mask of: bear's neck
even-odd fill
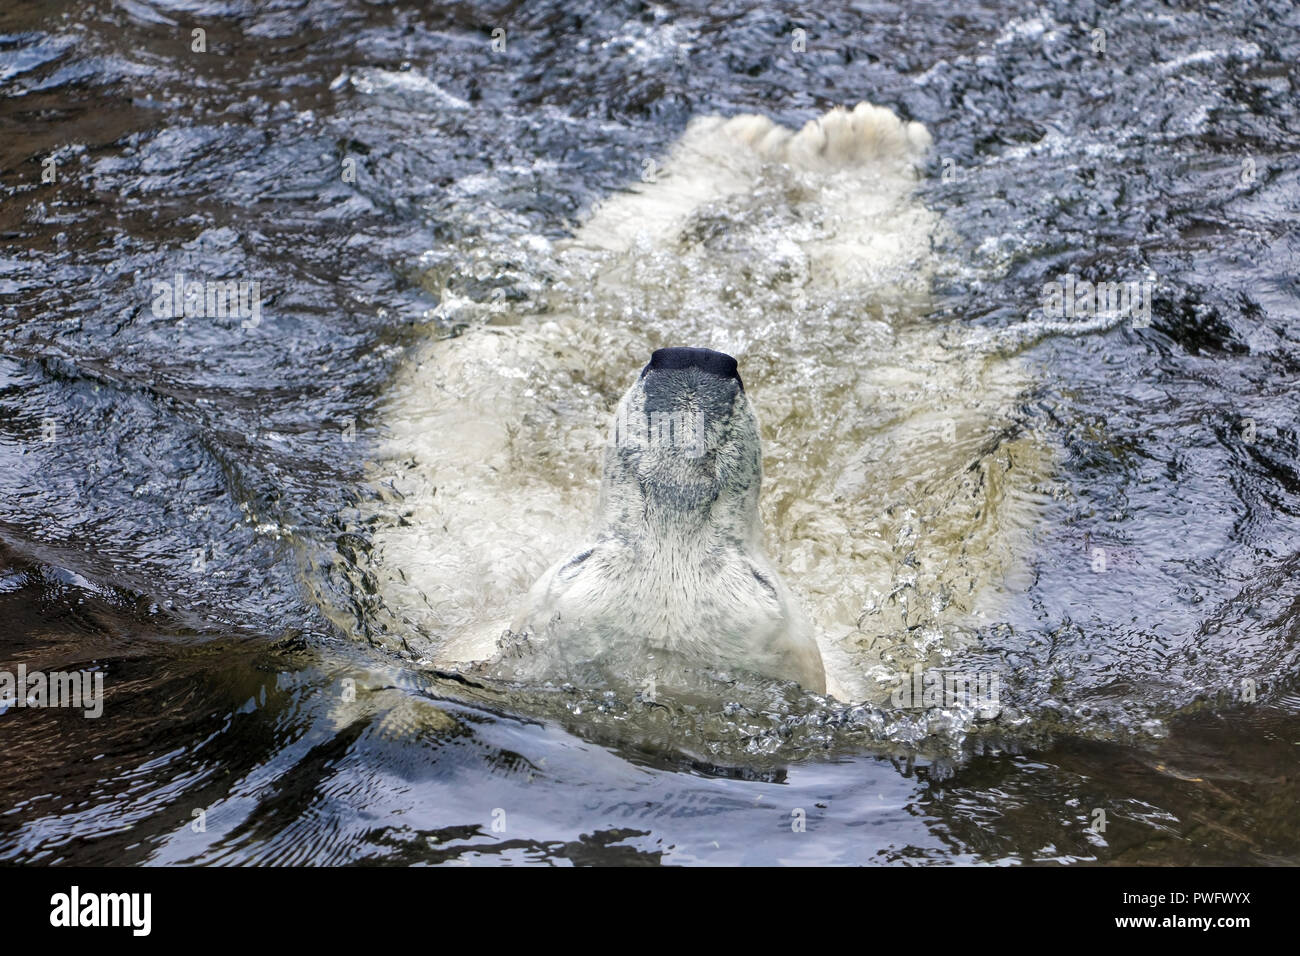
[[[622,496],[607,502],[602,518],[600,536],[616,539],[629,557],[637,563],[667,564],[684,569],[719,560],[729,553],[747,553],[758,539],[756,502],[738,501],[724,497],[705,501],[689,501],[670,491],[640,489],[643,494]]]

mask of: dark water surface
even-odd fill
[[[662,863],[1300,863],[1300,401],[1300,9],[1292,3],[944,3],[829,5],[574,3],[411,5],[359,2],[163,3],[24,3],[0,11],[0,669],[103,671],[105,715],[9,706],[0,716],[0,860],[51,863]],[[364,502],[386,494],[365,471],[384,393],[410,348],[453,327],[443,297],[488,298],[519,228],[560,238],[593,202],[626,184],[698,114],[757,112],[791,125],[864,98],[926,124],[936,140],[919,195],[945,218],[955,252],[978,268],[942,278],[935,318],[983,330],[1023,358],[1037,382],[1021,413],[1059,449],[1054,494],[1035,531],[1028,583],[966,663],[1000,672],[1018,717],[939,748],[868,708],[807,707],[793,692],[773,690],[768,705],[701,714],[669,701],[647,713],[615,695],[508,690],[425,668],[390,649],[401,619],[367,579]],[[1156,276],[1151,323],[1023,329],[1045,283],[1067,273],[1098,281]],[[177,274],[261,281],[262,319],[155,317],[151,284]],[[204,28],[207,53],[191,51],[193,28]],[[807,30],[807,51],[791,51],[793,29]]]

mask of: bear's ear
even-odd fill
[[[780,597],[776,586],[770,578],[751,562],[748,566],[753,577],[775,602],[780,603]]]
[[[589,548],[574,556],[558,569],[556,576],[565,579],[570,578],[593,553],[595,548]]]

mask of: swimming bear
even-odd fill
[[[935,293],[962,275],[1000,276],[1002,254],[969,258],[940,215],[916,193],[931,138],[926,128],[870,103],[833,109],[794,129],[755,115],[694,117],[652,177],[595,199],[570,236],[556,238],[500,204],[500,182],[469,176],[451,276],[432,268],[427,281],[443,288],[431,336],[413,345],[382,400],[371,480],[351,527],[372,543],[343,587],[313,589],[339,627],[433,667],[497,673],[524,686],[615,687],[619,675],[671,685],[669,653],[633,635],[624,649],[580,632],[571,616],[559,621],[549,650],[543,610],[521,616],[520,601],[548,567],[571,550],[600,493],[611,411],[654,350],[679,343],[705,346],[739,358],[751,401],[762,397],[764,543],[810,621],[831,698],[885,704],[916,662],[928,666],[969,645],[1031,571],[1024,561],[1057,455],[1038,429],[1019,424],[1034,379],[1009,341]],[[630,415],[626,402],[613,424],[634,440],[684,428],[681,466],[689,476],[702,422]],[[686,640],[719,670],[744,664],[746,650],[707,651],[716,636]],[[721,580],[751,612],[763,601],[758,580],[737,574]],[[672,690],[678,700],[719,690],[703,667]],[[512,622],[533,628],[527,647],[498,646]],[[663,613],[687,619],[693,583]],[[699,611],[705,619],[733,600],[730,596]],[[623,614],[648,617],[646,598]],[[487,242],[480,226],[486,210],[495,238]],[[603,513],[592,545],[612,523]],[[560,576],[552,599],[568,602]]]
[[[589,543],[547,570],[530,590],[510,630],[510,635],[543,635],[546,642],[563,642],[562,656],[570,661],[605,657],[624,662],[656,655],[798,682],[808,690],[824,694],[827,685],[822,659],[809,622],[762,550],[759,499],[762,467],[759,428],[733,356],[703,348],[658,348],[620,402],[605,452],[595,532]]]

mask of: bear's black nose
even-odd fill
[[[658,349],[652,355],[650,361],[643,370],[641,378],[652,370],[672,370],[694,368],[724,379],[734,379],[743,391],[736,359],[730,355],[704,348],[676,347]]]

